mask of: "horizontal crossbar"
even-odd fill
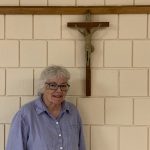
[[[86,28],[100,27],[108,27],[109,26],[109,22],[68,22],[67,25],[69,27],[73,27]]]

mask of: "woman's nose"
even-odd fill
[[[62,92],[61,87],[59,85],[56,91]]]

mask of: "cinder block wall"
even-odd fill
[[[83,21],[86,17],[82,15],[0,15],[0,150],[4,150],[12,117],[18,111],[20,107],[34,98],[37,94],[37,80],[42,69],[50,64],[62,65],[70,70],[72,77],[70,82],[71,86],[67,99],[75,104],[78,108],[81,114],[85,131],[87,150],[150,150],[150,140],[149,136],[150,132],[150,75],[149,71],[150,65],[150,15],[146,14],[114,15],[110,14],[108,15],[95,15],[91,17],[95,21],[110,21],[110,27],[96,32],[93,37],[93,42],[95,50],[92,56],[92,96],[89,98],[85,98],[85,65],[84,38],[75,30],[67,28],[66,23],[72,21]],[[57,0],[0,0],[0,5],[18,6],[29,5],[52,6],[56,5],[67,6],[107,5],[150,5],[150,0],[128,0],[124,1],[120,0]]]

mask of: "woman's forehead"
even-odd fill
[[[49,82],[61,82],[62,83],[67,82],[67,79],[63,76],[52,76],[54,77],[50,77],[46,80]]]

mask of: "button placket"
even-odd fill
[[[59,148],[61,150],[63,149],[63,141],[61,132],[61,128],[59,123],[60,122],[56,121],[56,126],[59,139],[58,138]]]

